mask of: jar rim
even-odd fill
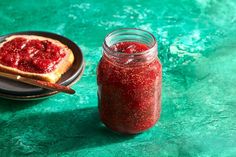
[[[145,30],[137,28],[119,28],[121,29],[117,29],[112,31],[107,35],[106,35],[104,40],[103,47],[104,49],[108,49],[108,50],[113,53],[110,54],[117,56],[119,55],[120,56],[136,56],[145,55],[149,53],[149,52],[153,52],[151,51],[156,48],[157,43],[156,39],[153,34]],[[110,36],[111,37],[114,33],[121,31],[125,31],[126,30],[130,30],[143,32],[149,35],[153,41],[152,42],[148,49],[142,52],[138,53],[132,53],[130,54],[126,53],[122,53],[118,51],[115,51],[108,46],[107,42],[107,38],[108,40]]]

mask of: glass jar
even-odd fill
[[[161,105],[161,93],[162,71],[162,67],[157,55],[157,43],[153,35],[146,31],[138,29],[121,29],[114,31],[107,35],[103,44],[103,55],[99,63],[97,70],[98,100],[99,114],[102,122],[109,128],[116,132],[128,134],[136,134],[148,129],[154,125],[160,117]],[[146,46],[146,50],[141,48]]]

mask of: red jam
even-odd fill
[[[103,123],[109,128],[117,132],[129,134],[135,134],[144,131],[151,127],[156,123],[160,116],[161,104],[161,91],[162,67],[159,60],[155,54],[151,61],[149,59],[149,62],[143,61],[138,60],[130,66],[127,64],[121,64],[111,57],[110,58],[108,54],[105,49],[103,56],[98,66],[97,75],[98,91],[99,105],[99,109],[100,117]],[[147,45],[137,42],[120,42],[111,46],[110,45],[110,49],[119,53],[134,54],[149,50],[150,49]]]
[[[47,40],[41,40],[33,39],[29,40],[25,38],[21,37],[18,37],[14,39],[3,44],[3,45],[0,49],[0,64],[21,70],[21,71],[37,73],[48,73],[54,70],[56,65],[57,65],[66,54],[62,52],[60,47]]]
[[[135,42],[131,42],[127,41],[125,42],[120,42],[112,46],[111,45],[111,49],[117,52],[120,52],[129,54],[138,53],[148,50],[150,48],[146,45],[141,43]]]

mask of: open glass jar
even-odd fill
[[[115,31],[114,31],[107,35],[103,44],[103,55],[99,63],[97,70],[98,98],[99,105],[98,103],[100,117],[102,121],[106,126],[114,131],[127,134],[134,134],[139,133],[151,127],[156,123],[160,116],[161,106],[161,93],[162,71],[162,67],[157,55],[157,43],[153,35],[146,31],[138,29],[120,29]]]

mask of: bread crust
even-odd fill
[[[14,35],[9,37],[8,37],[5,39],[6,41],[2,43],[0,43],[0,47],[2,47],[4,43],[8,42],[9,41],[18,37],[22,37],[27,39],[30,40],[34,39],[43,40],[47,40],[60,47],[61,47],[61,51],[64,51],[66,55],[64,56],[66,57],[62,58],[60,62],[56,65],[54,70],[48,73],[42,73],[44,74],[38,73],[26,72],[18,69],[0,64],[0,71],[6,72],[8,73],[17,74],[26,77],[34,79],[36,79],[53,83],[56,83],[61,77],[72,65],[74,61],[74,56],[72,50],[68,48],[68,47],[57,40],[40,36],[32,35]]]

